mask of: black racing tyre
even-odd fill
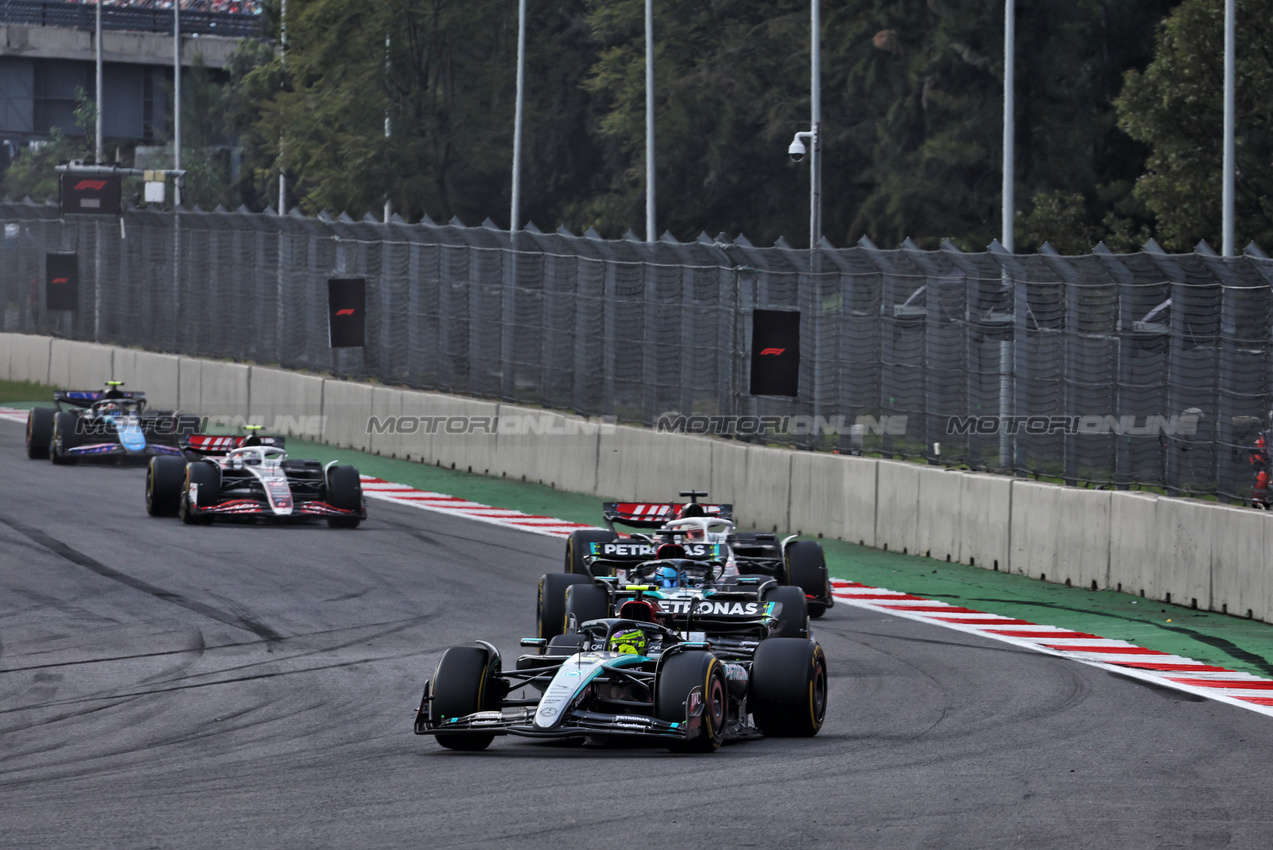
[[[430,705],[430,722],[436,728],[448,718],[465,716],[479,711],[497,708],[496,681],[500,671],[485,648],[471,646],[463,646],[446,649],[431,680],[432,701]],[[467,751],[482,751],[495,739],[493,734],[439,734],[435,736],[440,745],[449,749]]]
[[[579,625],[590,620],[605,618],[610,616],[610,596],[606,589],[595,584],[576,584],[566,588],[565,593],[564,622],[568,623],[573,615]]]
[[[146,492],[146,504],[148,515],[158,517],[167,517],[176,516],[180,509],[185,482],[186,470],[186,463],[182,458],[171,456],[156,456],[151,459],[147,469]]]
[[[561,573],[552,573],[541,576],[539,583],[536,616],[537,620],[537,637],[550,639],[564,632],[565,624],[565,599],[567,588],[576,585],[591,584],[593,580],[586,576]]]
[[[786,571],[786,583],[803,589],[806,596],[818,599],[830,599],[831,589],[822,545],[812,540],[797,540],[789,544],[785,549]],[[809,602],[808,607],[809,615],[815,619],[822,616],[826,609],[825,603]]]
[[[53,435],[54,417],[57,412],[54,408],[37,407],[30,410],[28,416],[26,430],[26,445],[28,458],[35,459],[48,458]]]
[[[187,464],[185,481],[178,513],[185,524],[208,524],[213,517],[196,515],[190,508],[193,490],[195,507],[206,508],[215,506],[219,501],[220,471],[213,463],[206,461],[195,461]]]
[[[67,450],[74,448],[79,444],[77,431],[78,417],[74,413],[65,411],[55,413],[51,443],[49,449],[49,456],[53,463],[60,465],[75,463],[75,458],[66,454]]]
[[[808,610],[804,592],[800,587],[778,585],[769,587],[764,594],[764,601],[781,603],[782,607],[779,617],[782,627],[775,637],[791,638],[808,638]]]
[[[603,576],[612,574],[612,570],[605,567],[597,567],[595,573],[590,573],[584,562],[584,557],[589,551],[589,543],[608,543],[617,539],[617,535],[610,531],[590,529],[572,531],[568,537],[566,551],[564,572],[582,575],[596,575]]]
[[[699,689],[702,701],[702,720],[699,735],[687,741],[670,744],[668,748],[674,752],[710,753],[718,749],[723,739],[724,729],[728,719],[728,691],[721,662],[710,652],[690,650],[669,656],[659,665],[656,683],[656,717],[667,722],[686,722],[687,703],[695,689]]]
[[[337,465],[328,470],[327,487],[327,501],[334,507],[357,512],[362,512],[363,502],[360,477],[356,468],[348,465]],[[360,523],[360,517],[328,517],[328,527],[339,528],[357,528]]]
[[[825,656],[819,644],[811,639],[771,638],[761,642],[753,657],[748,702],[755,724],[765,735],[779,737],[812,737],[822,728],[827,702],[827,672]]]

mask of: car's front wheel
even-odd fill
[[[485,649],[471,645],[446,649],[431,681],[430,724],[437,729],[449,718],[463,717],[488,708],[497,707],[496,682],[499,675],[498,666]],[[482,751],[495,739],[493,734],[472,733],[436,734],[438,744],[449,749],[465,751]]]
[[[180,509],[186,473],[186,462],[180,458],[169,456],[152,457],[147,470],[146,493],[146,505],[148,514],[157,517],[165,517],[176,516]]]
[[[748,702],[756,726],[767,736],[790,737],[810,737],[816,735],[823,725],[827,702],[827,666],[823,650],[816,641],[796,638],[771,638],[761,642],[753,656]]]
[[[722,666],[718,659],[710,652],[689,650],[672,655],[661,663],[656,684],[656,716],[661,720],[677,723],[686,723],[693,712],[697,712],[700,719],[699,732],[693,739],[668,745],[673,752],[709,753],[717,750],[723,741],[724,729],[728,719],[728,691]]]

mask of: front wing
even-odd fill
[[[141,450],[131,451],[125,448],[119,441],[76,446],[63,451],[65,456],[79,460],[99,460],[104,461],[126,459],[145,460],[157,456],[170,456],[183,457],[183,453],[176,447],[162,444],[148,443]]]
[[[202,508],[192,508],[194,516],[250,516],[277,517],[281,519],[300,517],[355,517],[359,519],[366,519],[366,512],[341,509],[324,502],[316,501],[294,502],[291,514],[278,514],[266,499],[239,498],[225,501],[213,506]]]
[[[511,735],[548,740],[583,737],[641,738],[669,741],[687,741],[697,734],[701,718],[688,715],[685,721],[671,722],[644,715],[616,715],[577,708],[570,710],[568,716],[550,730],[534,726],[535,706],[514,706],[452,718],[435,727],[430,724],[428,717],[428,703],[424,702],[417,714],[414,730],[417,735],[482,734]]]

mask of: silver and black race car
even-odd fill
[[[608,530],[585,529],[572,532],[567,541],[564,572],[582,575],[604,574],[606,563],[615,560],[644,560],[652,558],[660,543],[673,542],[685,545],[692,555],[695,547],[718,545],[724,547],[728,572],[773,578],[778,584],[800,587],[805,594],[809,615],[816,619],[835,604],[822,545],[814,540],[801,540],[794,534],[780,539],[774,533],[738,532],[733,521],[733,505],[700,503],[698,499],[709,495],[702,491],[684,491],[679,495],[690,500],[686,503],[603,503],[603,514]],[[616,525],[634,529],[630,532],[618,531]]]
[[[330,527],[356,528],[367,515],[359,473],[354,466],[287,458],[283,436],[245,436],[196,435],[183,442],[182,447],[191,460],[174,457],[155,457],[149,465],[146,484],[147,511],[153,516],[179,516],[186,524],[205,524],[217,517],[282,521],[325,518]]]
[[[741,575],[729,569],[726,544],[661,542],[650,558],[645,543],[591,543],[583,562],[590,574],[556,573],[541,576],[536,609],[538,636],[546,639],[571,631],[574,624],[615,615],[629,599],[640,596],[655,606],[664,623],[690,634],[712,641],[714,646],[734,640],[741,617],[745,634],[747,622],[778,603],[779,637],[809,637],[809,615],[806,597],[801,588],[780,583],[765,575]],[[702,522],[692,519],[680,522]]]
[[[108,381],[104,391],[55,391],[54,396],[55,408],[35,407],[28,414],[26,441],[28,458],[51,458],[55,464],[69,464],[81,461],[102,461],[113,462],[144,461],[157,456],[181,457],[180,440],[201,430],[201,418],[167,410],[147,410],[145,393],[121,390],[122,382]]]
[[[456,750],[483,750],[498,736],[513,735],[549,741],[640,740],[679,752],[714,752],[723,742],[760,736],[811,737],[821,730],[827,706],[827,666],[822,647],[813,639],[774,637],[780,625],[773,609],[750,619],[745,632],[757,643],[753,651],[735,658],[712,642],[693,640],[653,619],[644,598],[626,601],[617,616],[583,623],[577,632],[545,639],[524,639],[521,645],[536,648],[538,653],[519,656],[512,670],[505,670],[500,652],[489,642],[446,649],[426,687],[414,724],[415,734],[434,735],[441,746]]]

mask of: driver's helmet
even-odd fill
[[[628,629],[618,631],[610,636],[608,650],[624,654],[644,655],[649,641],[644,631],[640,629]]]
[[[680,529],[686,542],[701,541],[706,539],[705,529],[700,526],[691,526]]]
[[[680,586],[680,573],[676,568],[669,565],[657,567],[654,577],[656,585],[661,588],[674,588]]]
[[[102,416],[119,416],[122,412],[122,408],[119,404],[112,402],[108,403],[102,404],[98,406],[98,414]]]

